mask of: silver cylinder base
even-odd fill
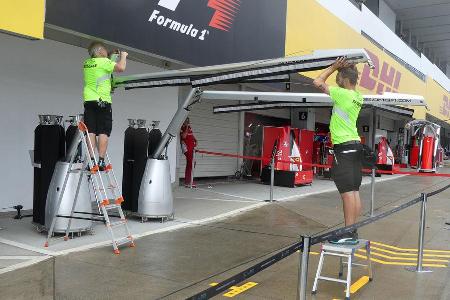
[[[142,217],[155,218],[173,218],[174,212],[172,191],[170,169],[170,164],[168,160],[147,159],[145,171],[141,184],[138,201],[138,210],[135,215]]]
[[[55,214],[56,207],[61,194],[66,174],[69,168],[69,163],[65,162],[57,162],[49,188],[47,195],[45,215],[45,230],[49,230],[51,225],[52,219]],[[71,211],[75,197],[77,187],[80,174],[78,171],[73,173],[70,173],[64,194],[59,208],[58,215],[70,216]],[[92,213],[92,209],[89,190],[89,184],[86,176],[83,176],[75,210],[81,212]],[[71,226],[69,232],[75,232],[90,231],[93,226],[93,221],[87,220],[72,219]],[[59,233],[65,233],[69,222],[69,218],[62,218],[58,217],[55,224],[54,232]],[[76,167],[80,168],[82,164],[74,164],[72,168]],[[83,214],[81,217],[88,218],[92,216]],[[80,216],[75,214],[73,216]]]

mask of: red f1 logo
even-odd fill
[[[214,14],[208,26],[224,31],[228,31],[230,30],[237,12],[239,11],[241,0],[209,0],[207,6],[215,10]],[[172,11],[176,10],[181,1],[182,0],[159,0],[158,5],[163,7]]]
[[[233,23],[236,13],[238,12],[241,0],[209,0],[208,7],[215,9],[215,12],[209,26],[224,31],[229,31]]]

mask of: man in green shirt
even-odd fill
[[[350,64],[342,57],[337,59],[335,63],[324,71],[314,81],[314,85],[322,91],[330,96],[333,102],[333,112],[331,117],[330,126],[331,137],[333,145],[334,157],[332,169],[332,175],[343,202],[344,217],[346,226],[354,224],[357,220],[361,213],[361,202],[359,192],[362,179],[361,164],[362,150],[356,124],[363,101],[362,95],[356,90],[356,86],[358,79],[358,71],[355,65]],[[339,244],[356,244],[358,238],[356,230],[353,232],[343,236],[333,237],[329,242]],[[326,84],[326,80],[337,70],[336,82],[339,87],[330,87]]]
[[[88,49],[90,58],[84,61],[83,69],[84,77],[84,87],[83,91],[84,105],[84,121],[89,131],[89,138],[94,149],[98,143],[99,163],[99,169],[102,171],[106,168],[104,159],[106,152],[109,138],[112,128],[112,121],[111,76],[113,72],[123,72],[126,68],[126,64],[127,52],[120,52],[120,58],[117,63],[108,58],[108,52],[105,45],[100,42],[93,42]],[[94,154],[95,153],[90,153],[93,160]]]

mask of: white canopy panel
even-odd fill
[[[167,86],[176,86],[189,85],[196,87],[227,83],[236,83],[264,81],[274,82],[289,79],[289,74],[322,69],[329,67],[338,57],[344,57],[349,61],[355,63],[367,63],[372,67],[374,67],[367,53],[364,49],[337,49],[333,50],[318,50],[308,55],[237,63],[221,65],[201,67],[144,74],[116,77],[113,81],[113,88],[124,87],[125,89],[148,88]]]
[[[253,103],[230,105],[221,105],[213,107],[213,114],[219,114],[250,111],[265,110],[275,109],[290,108],[296,108],[300,107],[307,108],[322,108],[327,107],[331,108],[333,106],[329,103],[312,103],[278,102],[253,102]],[[398,106],[390,105],[376,105],[376,107],[382,110],[388,111],[411,117],[413,116],[414,110]]]
[[[333,103],[329,95],[321,93],[298,93],[276,92],[256,92],[234,91],[202,91],[202,99],[219,100],[227,100],[254,101],[256,105],[259,102],[271,102],[294,103],[321,104],[324,106],[332,106]],[[372,105],[376,106],[385,105],[422,106],[427,106],[424,97],[416,95],[401,94],[393,93],[385,93],[381,95],[364,95],[364,105]],[[218,107],[214,109],[214,113],[225,112],[229,112],[233,107]]]

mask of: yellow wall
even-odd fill
[[[43,35],[45,15],[45,0],[0,0],[0,30],[2,30],[18,34],[33,38],[43,39]]]
[[[442,120],[450,119],[450,99],[447,112],[441,109],[444,96],[450,98],[450,94],[433,80],[429,78],[424,82],[360,34],[354,30],[314,0],[288,0],[288,8],[286,36],[286,55],[301,55],[309,53],[316,49],[357,48],[364,48],[368,50],[376,66],[376,70],[371,70],[365,65],[360,64],[358,68],[360,72],[359,90],[365,94],[372,94],[390,91],[421,95],[425,97],[430,109],[429,113]],[[414,116],[421,119],[425,118],[425,109],[416,107]],[[318,72],[307,72],[302,75],[314,78]],[[328,83],[334,84],[334,77]]]
[[[430,107],[430,111],[427,112],[436,117],[449,123],[450,117],[450,94],[436,82],[430,78],[428,78],[427,83],[427,92],[425,96]]]

